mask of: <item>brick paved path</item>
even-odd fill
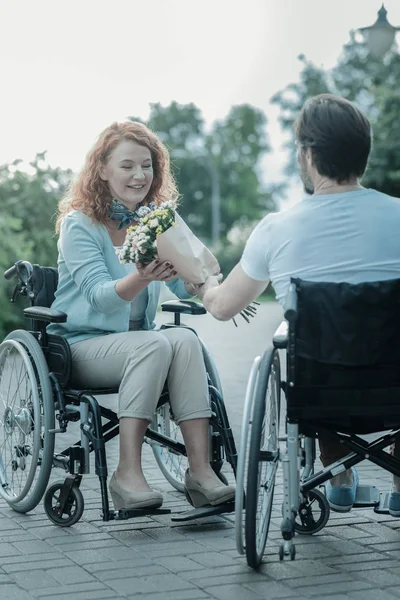
[[[333,512],[327,527],[315,536],[296,537],[297,556],[294,562],[278,563],[281,489],[278,485],[265,561],[259,572],[252,572],[236,551],[232,515],[205,519],[183,525],[171,522],[169,515],[118,522],[103,523],[99,518],[100,500],[96,476],[85,476],[82,488],[85,499],[85,511],[82,520],[72,528],[62,529],[49,523],[41,506],[27,516],[10,511],[4,502],[0,501],[0,600],[29,600],[36,598],[64,600],[131,598],[147,600],[199,600],[206,598],[225,600],[267,600],[291,598],[326,598],[330,600],[388,600],[400,597],[400,521],[387,516],[379,516],[369,510],[355,510],[343,516]],[[280,318],[279,308],[274,304],[264,304],[252,325],[241,324],[237,331],[231,323],[218,323],[208,316],[184,319],[199,331],[216,361],[221,375],[228,411],[237,441],[239,430],[247,376],[254,356],[263,350]],[[165,506],[176,512],[185,510],[188,504],[161,476],[150,449],[145,447],[145,471],[151,483],[165,494]],[[385,473],[363,462],[359,469],[362,482],[376,483],[386,490],[390,480]],[[116,466],[117,444],[115,439],[107,447],[110,472]],[[69,433],[58,437],[61,448],[76,440]],[[63,472],[56,470],[53,479],[59,479]]]

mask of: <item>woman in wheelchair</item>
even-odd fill
[[[181,429],[188,457],[189,468],[185,476],[185,489],[195,507],[225,503],[234,497],[236,488],[222,483],[210,466],[209,453],[209,419],[211,414],[206,373],[200,342],[191,330],[179,327],[156,331],[154,321],[162,281],[179,298],[191,298],[197,290],[178,279],[173,264],[156,260],[146,266],[120,264],[115,251],[124,243],[127,228],[137,217],[137,209],[141,206],[177,198],[177,192],[170,169],[168,152],[159,139],[145,125],[135,122],[113,123],[100,136],[96,144],[88,154],[83,169],[60,204],[57,223],[59,256],[58,260],[59,282],[52,308],[67,312],[69,317],[65,323],[53,323],[48,326],[49,333],[61,335],[69,342],[72,355],[72,384],[83,387],[119,389],[120,448],[119,463],[109,483],[109,488],[115,509],[124,509],[162,506],[163,499],[160,493],[151,489],[143,474],[141,463],[142,442],[164,387],[167,382],[172,412]]]

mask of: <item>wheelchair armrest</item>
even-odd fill
[[[182,313],[187,314],[195,315],[206,314],[207,312],[201,303],[185,300],[170,300],[162,303],[161,307],[164,312]]]
[[[45,307],[33,306],[24,309],[24,316],[30,319],[41,321],[49,323],[61,323],[66,322],[67,318],[67,314],[61,311]]]
[[[282,321],[281,323],[275,332],[273,336],[273,346],[278,349],[283,349],[287,347],[288,339],[288,325],[287,321]]]

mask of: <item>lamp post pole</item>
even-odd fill
[[[204,164],[209,172],[211,185],[211,217],[212,229],[211,234],[212,244],[214,248],[218,246],[220,241],[221,219],[221,204],[220,181],[219,173],[212,157],[208,155],[204,157]]]
[[[381,8],[378,12],[378,19],[372,26],[360,28],[359,30],[363,35],[368,47],[369,52],[374,59],[382,59],[385,55],[392,47],[395,40],[396,34],[400,29],[400,27],[395,27],[390,24],[387,18],[387,11],[385,7],[383,3]]]

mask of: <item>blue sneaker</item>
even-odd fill
[[[389,500],[389,512],[391,516],[396,517],[400,517],[400,492],[393,491],[390,493]]]
[[[351,469],[353,476],[353,484],[351,485],[332,486],[329,480],[325,483],[325,489],[326,497],[330,506],[334,511],[341,512],[349,512],[353,506],[355,500],[357,488],[359,482],[359,478],[356,469],[352,467]],[[400,510],[400,500],[399,501],[399,512]],[[398,493],[400,499],[400,493],[399,494]]]

